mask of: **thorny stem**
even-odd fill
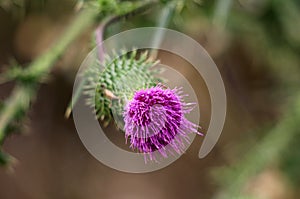
[[[94,9],[89,8],[89,9],[82,10],[82,11],[78,17],[74,19],[73,23],[70,26],[65,32],[65,34],[58,40],[56,44],[45,53],[35,60],[24,72],[24,73],[35,77],[39,77],[49,72],[49,71],[52,67],[55,61],[58,60],[65,50],[70,44],[73,41],[89,26],[93,24],[96,20],[98,15],[98,10]]]
[[[35,60],[28,68],[24,69],[23,74],[28,76],[35,77],[36,82],[31,85],[26,85],[18,84],[14,89],[10,97],[6,101],[0,116],[0,142],[2,143],[6,135],[6,129],[14,119],[16,115],[20,110],[25,111],[29,108],[30,102],[36,92],[35,88],[35,84],[39,82],[46,74],[48,74],[55,61],[62,55],[64,51],[74,39],[78,36],[90,25],[94,22],[98,14],[98,11],[94,9],[87,9],[82,11],[78,17],[74,19],[74,21],[66,31],[64,35],[46,52]]]
[[[6,128],[1,128],[0,135],[0,144],[2,144],[6,135],[6,133],[5,131],[7,127],[11,120],[13,120],[16,114],[16,111],[14,110],[21,110],[21,111],[28,108],[30,100],[30,99],[32,96],[32,89],[28,87],[26,87],[18,86],[14,91],[12,95],[10,96],[8,100],[11,103],[8,103],[5,107],[5,111],[1,114],[0,121],[0,127],[4,127]]]
[[[104,54],[105,52],[102,45],[100,44],[103,42],[104,38],[104,33],[107,27],[115,22],[116,22],[123,18],[129,18],[134,16],[138,14],[140,14],[144,12],[150,8],[156,3],[158,3],[158,1],[152,1],[154,2],[149,2],[133,10],[121,15],[118,15],[110,16],[103,20],[101,24],[98,27],[95,32],[97,46],[98,54],[98,59],[102,62],[104,58]]]
[[[47,75],[53,66],[54,63],[58,60],[65,50],[80,34],[86,30],[86,28],[98,21],[99,10],[90,8],[87,8],[82,10],[80,14],[73,20],[73,22],[67,29],[60,39],[47,51],[30,64],[27,68],[22,71],[24,77],[30,77],[34,80],[29,84],[24,85],[21,83],[17,83],[17,84],[9,98],[5,101],[5,105],[1,111],[0,120],[0,143],[3,143],[5,138],[7,135],[7,129],[16,118],[20,111],[27,112],[30,106],[30,103],[35,95],[37,91],[37,86],[40,81]],[[104,30],[105,26],[123,17],[127,17],[135,14],[145,10],[149,8],[160,1],[156,0],[150,0],[145,3],[143,3],[138,7],[123,14],[118,16],[112,17],[104,27],[103,25],[102,31]],[[103,37],[103,33],[99,35]]]
[[[104,32],[108,26],[115,22],[116,22],[123,18],[128,18],[144,12],[149,9],[155,4],[159,2],[155,0],[154,1],[150,1],[146,3],[141,5],[141,6],[126,13],[119,15],[110,16],[104,19],[100,25],[98,27],[95,32],[96,42],[98,53],[98,58],[100,62],[104,62],[104,57],[105,51],[103,47],[102,43],[104,39]],[[76,103],[78,99],[82,92],[83,88],[85,84],[85,79],[83,79],[80,83],[77,89],[74,94],[72,99],[67,108],[65,112],[65,117],[68,119],[72,111],[72,108]]]
[[[34,77],[34,82],[28,85],[28,84],[17,83],[17,84],[9,98],[5,101],[5,105],[1,111],[0,118],[0,145],[2,145],[7,135],[10,133],[8,128],[17,118],[19,113],[21,112],[25,113],[29,109],[31,100],[35,96],[38,82],[42,80],[44,76],[48,74],[55,61],[58,60],[65,50],[73,40],[77,37],[89,26],[93,24],[96,20],[99,12],[95,9],[85,9],[75,18],[73,22],[66,31],[64,35],[47,51],[42,55],[35,60],[28,68],[24,69],[23,76]],[[9,160],[14,159],[0,150],[0,161],[1,165],[7,164]]]
[[[95,32],[96,42],[98,54],[98,58],[100,62],[103,62],[104,60],[104,52],[105,54],[103,46],[101,44],[103,41],[104,30],[106,25],[106,23],[101,23],[98,28],[97,28]]]
[[[35,82],[33,82],[33,86],[29,86],[32,88],[39,82],[40,82],[43,77],[48,74],[56,60],[58,60],[70,43],[76,39],[80,34],[86,30],[86,28],[96,22],[100,12],[96,9],[88,8],[83,10],[82,10],[78,17],[73,20],[73,22],[58,41],[47,51],[39,57],[28,67],[23,71],[23,75],[26,76],[34,77]],[[28,88],[28,85],[25,86],[20,83],[13,91],[11,96],[6,100],[4,108],[1,112],[0,119],[0,142],[4,142],[3,141],[6,135],[5,131],[9,125],[14,119],[15,115],[19,112],[20,107],[24,107],[25,111],[29,108],[29,104],[33,96],[35,96],[36,89],[32,89],[32,92],[26,92]],[[140,6],[121,15],[113,17],[109,20],[109,24],[110,23],[122,17],[126,17],[137,12],[139,13],[151,7],[153,4],[159,2],[156,0],[151,0],[141,4]],[[24,99],[30,99],[28,100],[22,100]]]

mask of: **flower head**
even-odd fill
[[[184,142],[189,142],[188,135],[189,133],[194,132],[203,135],[197,131],[198,125],[191,123],[185,118],[185,114],[190,112],[193,108],[190,104],[184,102],[181,95],[182,91],[176,88],[174,89],[164,88],[161,86],[157,86],[143,90],[140,90],[135,93],[132,100],[127,103],[124,113],[125,127],[125,134],[126,140],[130,139],[130,147],[146,155],[148,154],[151,160],[154,159],[153,152],[158,151],[162,156],[167,157],[167,151],[172,153],[171,148],[179,154],[181,154],[184,150]],[[169,150],[165,147],[170,145]]]

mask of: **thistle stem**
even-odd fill
[[[76,38],[89,26],[93,24],[96,20],[98,15],[98,11],[94,9],[86,9],[81,12],[80,15],[75,18],[69,28],[66,30],[64,35],[47,51],[35,60],[28,68],[24,69],[23,74],[28,76],[35,77],[35,82],[29,85],[18,84],[14,89],[10,97],[6,101],[0,116],[0,143],[4,143],[3,142],[7,134],[7,128],[15,118],[19,111],[25,111],[29,108],[31,99],[35,96],[36,89],[36,85],[49,71],[53,65],[59,58],[70,44]]]
[[[19,112],[27,112],[30,106],[30,103],[35,95],[37,90],[37,86],[44,76],[47,75],[53,66],[53,64],[57,61],[67,48],[80,34],[86,30],[86,28],[92,25],[98,21],[99,11],[98,9],[86,8],[73,20],[73,22],[67,29],[60,39],[47,51],[39,57],[23,71],[23,76],[30,77],[34,80],[31,82],[26,84],[18,83],[12,92],[9,98],[5,101],[5,105],[1,111],[0,120],[0,144],[4,142],[4,140],[8,133],[7,130],[8,128],[16,118]],[[114,17],[109,21],[111,22],[120,18],[124,16],[128,16],[138,11],[150,8],[153,4],[159,2],[156,0],[152,0],[150,1],[146,1],[146,3],[142,3],[134,9],[122,14],[119,16]],[[71,111],[67,109],[67,114]]]
[[[98,27],[95,32],[98,54],[98,59],[101,61],[99,62],[103,61],[104,57],[104,52],[103,46],[98,45],[101,44],[103,42],[104,38],[104,33],[107,27],[115,22],[116,22],[123,18],[127,18],[132,17],[138,14],[140,14],[151,8],[154,4],[158,3],[158,1],[154,0],[155,1],[150,1],[146,3],[145,3],[138,7],[126,13],[125,13],[118,15],[110,16],[103,20],[103,21]]]
[[[142,13],[148,9],[150,9],[153,5],[158,3],[158,1],[157,0],[153,0],[142,4],[136,8],[133,9],[125,13],[118,15],[110,16],[103,20],[103,21],[98,27],[95,32],[96,42],[98,53],[98,58],[100,62],[104,61],[104,57],[105,51],[102,45],[100,44],[103,42],[104,38],[104,33],[107,27],[113,23],[118,21],[123,18],[128,18],[136,15]],[[68,119],[72,111],[72,108],[77,101],[82,92],[85,82],[85,80],[83,79],[75,92],[75,93],[65,112],[65,117]]]

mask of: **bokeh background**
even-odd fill
[[[145,174],[127,174],[106,167],[91,156],[84,147],[79,138],[75,129],[72,118],[66,119],[64,113],[71,97],[73,83],[77,70],[91,48],[94,27],[87,29],[67,50],[51,70],[51,74],[41,86],[21,127],[4,141],[3,150],[17,159],[11,165],[0,168],[0,199],[18,198],[27,199],[67,198],[78,199],[105,198],[110,199],[146,199],[150,198],[163,199],[257,198],[262,199],[298,199],[300,184],[300,131],[297,127],[300,122],[299,92],[300,72],[300,1],[293,0],[185,0],[180,12],[174,14],[168,27],[178,30],[192,37],[204,47],[215,61],[222,75],[226,89],[228,101],[228,108],[225,126],[219,141],[211,153],[204,159],[198,159],[198,154],[203,138],[198,136],[184,155],[173,164],[161,170]],[[77,15],[75,0],[0,0],[0,70],[2,74],[16,62],[25,67],[54,43]],[[167,52],[159,52],[158,57],[162,63],[172,67],[186,77],[195,90],[198,98],[201,117],[199,124],[206,130],[210,119],[210,100],[205,83],[202,79],[186,61]],[[107,28],[106,37],[130,28],[156,25],[160,19],[156,17],[162,8],[157,6],[145,13],[115,23]],[[113,124],[105,129],[107,135],[119,146],[125,142],[121,133],[117,131]],[[15,84],[13,81],[0,84],[0,100],[4,101],[10,94]],[[165,75],[169,81],[177,81],[176,77]]]

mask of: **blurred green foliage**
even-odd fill
[[[274,101],[276,101],[277,106],[272,108],[278,113],[275,117],[275,121],[272,121],[274,128],[260,131],[265,137],[257,142],[246,156],[239,161],[234,163],[232,167],[226,168],[219,173],[217,177],[223,180],[223,191],[224,195],[217,198],[239,198],[244,196],[239,195],[250,179],[257,175],[269,166],[273,164],[279,163],[282,172],[286,174],[296,187],[300,187],[300,173],[299,169],[300,163],[300,155],[299,151],[300,137],[298,126],[300,123],[300,106],[299,102],[300,68],[300,2],[296,0],[287,0],[283,1],[277,0],[255,0],[247,1],[242,0],[238,1],[232,1],[231,7],[223,9],[229,9],[226,24],[223,30],[223,34],[227,34],[231,44],[226,49],[230,50],[231,46],[239,45],[255,63],[252,67],[257,67],[257,70],[265,70],[272,78],[273,84],[269,94]],[[203,1],[199,9],[203,17],[212,24],[219,8],[215,8],[219,1]],[[215,31],[220,30],[216,27]],[[218,26],[221,24],[213,24]]]
[[[178,2],[173,20],[173,27],[177,25],[176,29],[183,29],[187,26],[191,26],[188,21],[194,17],[202,18],[198,25],[203,22],[210,24],[206,28],[227,36],[229,46],[222,50],[224,55],[233,45],[240,45],[250,58],[258,64],[252,65],[259,70],[266,70],[274,83],[273,88],[269,93],[275,101],[278,97],[277,106],[273,108],[280,114],[275,115],[276,120],[272,121],[274,128],[263,129],[258,133],[265,135],[240,162],[234,163],[233,167],[225,168],[218,177],[223,179],[223,184],[221,192],[226,193],[227,198],[237,198],[234,194],[239,193],[252,176],[256,175],[271,164],[278,163],[280,168],[289,178],[296,189],[300,186],[300,154],[299,150],[300,136],[298,126],[300,122],[299,88],[300,82],[300,1],[296,0],[226,0],[227,4],[222,0],[187,0]],[[90,6],[102,11],[97,17],[101,18],[112,15],[123,15],[139,6],[142,1],[100,0],[78,0],[77,4],[80,9]],[[0,0],[0,8],[10,12],[17,16],[23,16],[29,8],[42,7],[48,0]],[[137,17],[132,26],[149,24],[154,25],[153,19],[156,13],[146,19]],[[23,93],[27,98],[23,110],[15,112],[17,120],[18,113],[23,116],[29,106],[31,95]],[[22,72],[17,68],[12,68],[9,72],[10,77],[22,77]],[[0,152],[0,164],[5,162],[8,156]],[[110,102],[105,102],[106,114],[110,114],[109,108]],[[114,90],[111,84],[105,86],[110,90]],[[252,198],[249,196],[239,196],[239,198]],[[170,1],[160,0],[164,4]],[[3,111],[3,106],[0,106],[0,112]],[[107,73],[111,76],[113,70]],[[105,77],[107,82],[111,79]],[[102,110],[101,105],[97,107]]]
[[[280,167],[282,170],[282,171],[286,173],[291,182],[291,184],[295,186],[294,188],[297,189],[300,185],[300,168],[299,170],[300,164],[300,152],[299,148],[300,138],[300,134],[297,134],[292,140],[288,147],[283,151],[281,160]]]
[[[10,96],[6,100],[0,114],[0,144],[2,145],[6,137],[15,130],[13,127],[23,119],[30,106],[31,101],[34,99],[39,84],[49,73],[53,65],[60,57],[71,43],[74,40],[88,27],[97,23],[108,15],[114,19],[118,19],[134,12],[140,9],[147,7],[149,8],[151,4],[156,3],[156,1],[122,1],[114,0],[110,1],[104,0],[95,0],[84,2],[85,4],[76,8],[82,10],[65,31],[65,32],[57,42],[44,53],[33,61],[30,65],[25,68],[22,68],[15,64],[5,73],[1,75],[1,79],[5,81],[16,80],[16,85]],[[1,1],[0,6],[12,9],[9,11],[15,13],[14,6],[19,5],[23,11],[27,8],[27,3],[33,3],[29,1],[19,1],[23,4],[16,4],[17,2],[7,2]],[[144,70],[148,64],[141,64]],[[33,1],[38,3],[47,1]],[[5,162],[6,158],[2,158],[3,162]],[[136,68],[136,63],[132,69]]]

